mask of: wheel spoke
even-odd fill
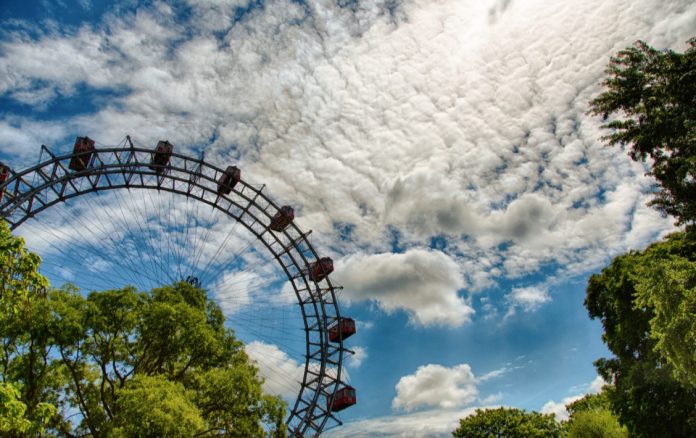
[[[189,276],[196,277],[226,314],[227,323],[247,345],[257,346],[255,359],[261,370],[285,392],[296,393],[295,403],[289,405],[288,425],[292,435],[314,434],[340,422],[333,412],[326,412],[327,397],[346,385],[341,369],[345,350],[341,341],[329,343],[326,330],[340,319],[335,290],[328,276],[317,283],[309,279],[308,267],[320,258],[303,232],[292,221],[283,232],[269,230],[268,223],[280,209],[263,191],[263,187],[239,180],[228,195],[217,194],[217,183],[224,170],[204,161],[173,153],[167,167],[156,171],[149,168],[150,150],[135,147],[95,149],[91,167],[79,172],[69,171],[67,164],[73,155],[54,157],[35,166],[12,174],[5,186],[5,196],[0,203],[0,213],[17,232],[29,228],[27,239],[45,249],[43,272],[53,280],[74,281],[79,287],[93,290],[133,285],[143,290],[182,280]],[[72,205],[77,196],[85,201],[78,206]],[[289,289],[293,295],[293,301],[284,296]],[[288,370],[300,369],[297,376]]]

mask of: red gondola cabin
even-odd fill
[[[294,219],[294,210],[289,206],[283,206],[273,217],[269,226],[270,229],[274,231],[280,232],[287,228]]]
[[[337,412],[356,404],[356,392],[354,388],[349,386],[340,389],[335,393],[332,404],[329,399],[327,403],[328,407],[331,411]]]
[[[219,179],[218,184],[217,191],[218,195],[225,195],[229,194],[234,187],[241,179],[241,173],[240,169],[235,166],[228,166],[224,172]]]
[[[10,175],[10,168],[4,164],[5,163],[0,162],[0,185],[6,182]],[[0,201],[2,201],[5,192],[5,188],[1,188],[3,189],[0,189]]]
[[[73,153],[75,156],[72,157],[68,168],[75,171],[81,171],[85,169],[89,166],[95,147],[95,141],[86,136],[84,137],[77,137],[75,141]]]
[[[150,169],[155,171],[159,173],[163,172],[169,163],[171,156],[173,152],[173,145],[167,141],[159,141],[151,157]]]
[[[318,282],[322,280],[328,276],[333,270],[333,263],[332,259],[328,257],[324,257],[315,262],[311,263],[309,266],[308,273],[309,279],[313,281]]]
[[[332,342],[338,342],[342,339],[346,339],[352,335],[356,333],[356,325],[354,320],[350,318],[340,318],[338,322],[329,328],[329,340]]]

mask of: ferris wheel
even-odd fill
[[[304,232],[295,224],[293,207],[277,204],[264,191],[265,186],[252,184],[242,179],[242,171],[236,166],[220,168],[200,158],[178,154],[170,142],[161,140],[154,149],[135,146],[128,135],[117,147],[95,147],[95,142],[87,137],[77,137],[72,154],[56,155],[43,145],[39,164],[17,172],[0,163],[0,214],[14,231],[24,235],[28,247],[42,256],[42,272],[55,282],[69,282],[84,290],[105,290],[131,285],[143,290],[182,280],[206,289],[223,310],[227,320],[264,377],[269,390],[289,400],[288,429],[292,436],[317,436],[326,428],[342,424],[336,413],[356,403],[355,389],[348,384],[343,364],[350,351],[343,342],[356,331],[354,320],[341,316],[337,300],[341,289],[330,281],[333,263],[330,257],[320,257],[308,239],[311,231]]]

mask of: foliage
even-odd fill
[[[174,285],[155,289],[150,293],[140,293],[131,288],[92,293],[85,298],[71,290],[61,290],[50,293],[56,326],[53,332],[62,363],[70,377],[66,389],[70,402],[84,414],[75,431],[95,435],[155,436],[212,435],[224,433],[228,436],[264,436],[266,427],[274,426],[283,432],[284,405],[280,399],[263,395],[257,371],[230,330],[225,329],[222,312],[216,304],[208,300],[203,290],[182,282]]]
[[[28,431],[31,427],[31,421],[25,418],[26,406],[20,399],[20,392],[12,383],[0,383],[0,432],[4,434],[17,433],[23,433]]]
[[[588,411],[607,409],[611,409],[611,403],[607,396],[607,392],[603,391],[597,394],[587,394],[581,398],[566,405],[566,408],[571,418],[577,413]]]
[[[659,51],[640,41],[611,58],[607,71],[609,76],[603,83],[606,90],[591,102],[591,113],[604,116],[605,121],[611,115],[617,116],[603,126],[613,131],[603,138],[611,145],[630,146],[629,154],[633,160],[644,160],[649,157],[652,161],[651,175],[655,177],[660,187],[652,202],[660,211],[675,216],[680,224],[693,224],[696,219],[696,38],[688,41],[689,47],[684,54],[669,50]]]
[[[580,399],[568,404],[566,408],[571,416],[563,426],[566,435],[570,438],[621,438],[628,437],[628,432],[626,428],[620,424],[617,418],[611,410],[611,403],[605,391],[598,394],[589,394]]]
[[[628,434],[627,429],[621,425],[609,409],[598,409],[596,410],[578,412],[568,424],[566,428],[566,433],[569,438],[627,438]]]
[[[655,324],[672,327],[671,318],[683,319],[678,315],[670,315],[657,312],[650,302],[639,297],[639,290],[650,295],[675,294],[679,291],[656,287],[648,292],[649,285],[656,285],[665,279],[652,276],[656,273],[651,266],[657,258],[669,264],[670,260],[692,261],[696,259],[694,239],[689,234],[677,233],[663,241],[652,245],[643,252],[632,252],[617,257],[601,273],[590,278],[585,303],[591,317],[600,319],[604,327],[603,339],[615,357],[599,359],[595,363],[601,377],[615,384],[605,390],[615,412],[621,423],[626,425],[632,436],[659,437],[696,436],[696,387],[674,379],[674,369],[663,355],[657,341],[662,335],[651,330]],[[669,336],[687,340],[692,339],[693,333],[687,333],[692,324],[677,324],[678,330],[669,330]],[[684,349],[694,348],[685,344]],[[691,319],[695,316],[692,308]]]
[[[203,291],[183,282],[144,293],[131,288],[90,293],[86,298],[71,286],[47,292],[48,282],[38,274],[39,258],[24,251],[22,240],[12,236],[4,223],[0,228],[2,299],[3,311],[0,315],[0,336],[2,340],[0,355],[0,433],[4,436],[24,436],[48,433],[66,436],[121,437],[217,435],[248,437],[285,435],[285,403],[279,398],[263,394],[258,373],[231,330],[225,328],[222,311]]]
[[[528,412],[518,409],[501,407],[496,409],[476,410],[474,415],[461,419],[459,427],[453,432],[453,437],[482,438],[494,437],[509,438],[559,437],[561,432],[560,427],[552,414],[543,414],[536,412]]]
[[[650,322],[651,336],[656,342],[655,349],[673,366],[676,377],[684,383],[696,386],[696,238],[683,233],[672,237],[669,245],[656,245],[643,255],[643,262],[636,284],[636,306],[653,309],[654,315]],[[675,247],[682,248],[674,254]]]
[[[29,296],[43,293],[48,285],[48,280],[37,272],[41,259],[36,255],[26,251],[23,239],[12,236],[9,228],[4,221],[0,219],[0,311],[4,314],[9,312],[16,313],[23,301],[27,300]]]
[[[26,251],[23,239],[12,236],[8,227],[4,221],[0,221],[0,337],[2,341],[0,352],[0,372],[2,405],[0,405],[0,430],[4,435],[11,436],[19,434],[41,433],[46,425],[55,418],[58,404],[58,395],[55,390],[60,384],[60,376],[49,371],[49,350],[45,329],[47,279],[38,273],[40,258]]]
[[[163,437],[182,438],[191,436],[206,430],[206,424],[199,410],[182,384],[168,380],[163,375],[151,376],[142,375],[136,377],[129,381],[127,385],[118,391],[119,415],[115,416],[114,421],[115,427],[109,435],[114,436],[153,438]]]

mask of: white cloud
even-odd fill
[[[465,406],[475,401],[478,395],[477,382],[468,364],[461,364],[450,368],[434,364],[428,364],[418,368],[414,374],[401,377],[395,388],[397,393],[391,404],[394,409],[403,409],[408,412],[418,408],[428,407],[451,408]]]
[[[569,418],[569,414],[565,406],[583,397],[587,394],[595,394],[601,391],[601,388],[607,383],[598,375],[590,384],[586,385],[586,389],[582,394],[578,394],[563,398],[560,402],[557,402],[550,400],[541,407],[541,412],[545,414],[554,414],[558,421],[564,421]]]
[[[373,328],[374,328],[374,322],[372,321],[366,321],[356,320],[356,324],[358,329],[361,330],[369,330]]]
[[[162,137],[182,145],[207,145],[208,159],[219,164],[241,160],[248,177],[268,185],[275,196],[302,208],[297,222],[315,228],[319,247],[340,253],[389,251],[389,227],[396,227],[406,248],[426,244],[433,235],[445,236],[448,254],[459,263],[472,289],[489,287],[502,278],[519,278],[554,263],[562,274],[578,274],[598,267],[610,256],[645,244],[672,226],[644,205],[651,180],[617,148],[605,149],[599,142],[599,121],[586,115],[588,101],[596,92],[609,56],[639,36],[655,46],[681,48],[691,35],[696,7],[686,0],[666,3],[659,0],[569,2],[507,2],[415,1],[389,5],[378,2],[349,8],[310,3],[304,7],[287,0],[271,1],[234,22],[231,16],[247,1],[190,0],[192,12],[184,24],[170,6],[159,4],[122,16],[109,13],[102,24],[63,31],[56,29],[39,32],[39,39],[11,30],[0,42],[0,94],[35,106],[65,97],[75,98],[79,86],[118,92],[94,113],[59,121],[0,120],[0,129],[10,134],[0,148],[24,164],[30,147],[86,132],[106,144],[118,142],[127,128],[147,145]],[[350,240],[340,240],[336,223],[352,225]],[[190,34],[175,31],[185,25]]]
[[[556,402],[551,400],[544,404],[541,409],[541,413],[546,414],[553,414],[558,421],[564,421],[569,418],[569,414],[566,409],[566,405],[571,403],[583,397],[585,395],[581,394],[563,398],[560,402]]]
[[[241,308],[250,305],[253,301],[253,294],[258,287],[263,284],[263,280],[258,275],[253,272],[247,271],[232,271],[224,274],[211,288],[215,295],[215,299],[220,305],[226,315],[231,316]]]
[[[477,380],[479,382],[483,382],[500,377],[510,371],[511,369],[507,367],[501,367],[503,368],[496,369],[478,377]]]
[[[350,348],[355,353],[351,355],[350,354],[346,355],[347,359],[347,366],[353,368],[358,368],[362,365],[363,361],[369,357],[367,351],[365,347],[356,346]]]
[[[480,399],[481,404],[489,405],[494,404],[499,402],[503,399],[503,395],[501,392],[497,392],[489,395]]]
[[[476,408],[463,409],[441,409],[429,410],[407,414],[386,416],[363,420],[346,422],[343,426],[327,431],[323,435],[332,438],[351,437],[397,437],[412,438],[451,437],[451,433],[459,426],[459,419],[464,418],[472,414]]]
[[[517,307],[521,308],[526,312],[531,312],[536,310],[544,304],[551,301],[548,291],[545,287],[535,286],[529,286],[531,287],[513,288],[510,293],[506,295],[506,299],[512,310]]]
[[[591,394],[599,393],[604,386],[608,384],[607,383],[601,376],[597,376],[588,386],[587,389],[587,393],[593,393]]]
[[[680,46],[689,35],[694,8],[686,2],[643,1],[639,6],[627,0],[585,2],[579,10],[575,3],[530,1],[524,3],[409,2],[399,5],[395,14],[381,4],[341,9],[329,4],[309,4],[306,8],[281,0],[247,14],[242,21],[233,24],[232,13],[247,2],[191,1],[190,39],[174,31],[176,15],[167,5],[140,9],[128,17],[108,16],[102,28],[85,26],[71,33],[54,32],[36,40],[11,31],[2,42],[0,92],[32,104],[73,93],[77,85],[124,91],[95,113],[61,121],[62,132],[95,132],[104,144],[121,139],[125,125],[148,145],[162,136],[182,144],[206,144],[215,137],[207,156],[222,163],[239,156],[256,180],[268,183],[275,195],[304,208],[299,221],[318,230],[319,243],[347,254],[360,247],[371,252],[387,250],[386,226],[397,226],[406,245],[423,244],[431,235],[445,234],[449,253],[465,268],[464,275],[474,288],[488,287],[499,278],[524,276],[553,261],[573,275],[601,265],[609,255],[644,244],[671,226],[648,208],[640,192],[651,183],[618,149],[604,149],[598,142],[598,121],[586,117],[587,101],[595,92],[609,55],[640,35],[657,46]],[[354,225],[350,242],[336,245],[335,222]],[[26,141],[30,145],[56,141],[55,134]],[[45,132],[38,127],[13,133]]]
[[[260,375],[265,379],[263,386],[264,392],[282,396],[287,399],[291,399],[297,396],[304,374],[304,366],[300,364],[295,360],[291,358],[277,346],[258,341],[252,341],[244,346],[245,351],[249,356],[258,366]]]
[[[466,301],[458,295],[458,291],[465,286],[457,262],[443,252],[420,249],[412,249],[403,254],[389,253],[370,255],[356,254],[340,260],[336,265],[335,280],[345,287],[342,298],[349,301],[373,300],[383,310],[390,312],[401,309],[408,312],[411,322],[420,326],[437,325],[459,326],[470,320],[473,310]]]

